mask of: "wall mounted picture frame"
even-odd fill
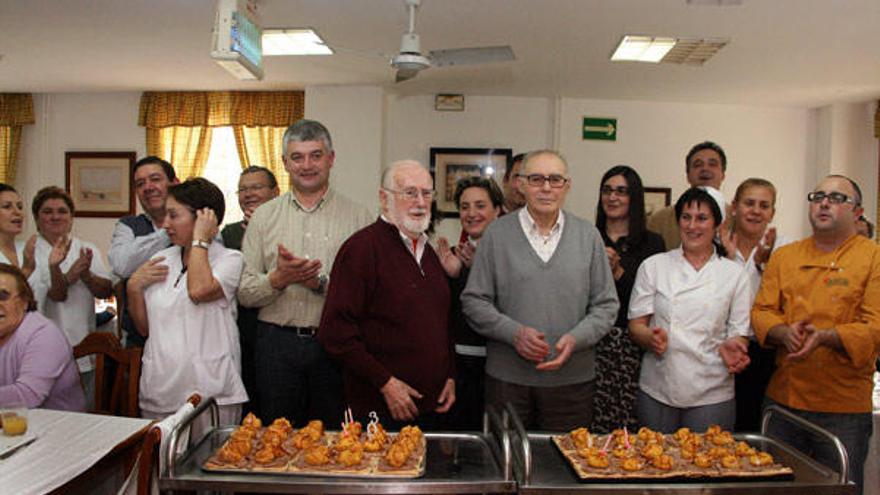
[[[437,94],[435,97],[435,111],[458,111],[460,112],[465,110],[465,98],[463,94]]]
[[[508,148],[437,148],[431,147],[430,152],[430,171],[434,180],[434,185],[436,193],[436,200],[439,213],[442,218],[458,218],[459,214],[454,201],[455,186],[460,179],[473,176],[491,177],[501,185],[504,174],[508,167],[512,158],[512,149]]]
[[[645,187],[644,190],[645,214],[648,216],[658,210],[671,205],[671,197],[672,193],[671,188],[665,187]]]
[[[119,217],[135,213],[135,199],[133,181],[133,170],[136,159],[136,152],[65,152],[65,188],[74,201],[76,217]]]

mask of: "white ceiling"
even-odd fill
[[[429,69],[413,80],[395,85],[387,60],[346,52],[324,57],[267,57],[263,82],[236,81],[209,58],[215,0],[0,0],[0,92],[79,92],[234,89],[251,90],[289,89],[328,84],[381,85],[401,94],[462,93],[468,94],[684,101],[813,107],[839,101],[866,101],[880,97],[880,0],[744,0],[740,7],[689,6],[684,0],[423,0],[417,27],[424,49],[510,44],[518,57],[515,62],[475,67]],[[395,53],[407,19],[402,0],[258,0],[263,27],[308,26],[315,28],[329,43],[369,51]],[[690,37],[728,37],[732,42],[702,67],[615,63],[607,59],[623,33]]]

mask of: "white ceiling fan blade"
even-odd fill
[[[395,83],[402,82],[414,78],[418,74],[419,70],[407,69],[401,69],[396,72]]]
[[[492,47],[482,47],[440,50],[431,51],[429,55],[433,65],[439,67],[461,65],[469,65],[511,61],[516,59],[511,46],[494,46]]]

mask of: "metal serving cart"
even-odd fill
[[[493,412],[486,414],[483,433],[426,433],[427,445],[426,469],[423,476],[411,479],[346,478],[251,472],[235,473],[221,473],[204,471],[201,466],[208,457],[223,444],[235,427],[215,427],[200,440],[180,455],[176,454],[179,433],[196,418],[208,410],[212,416],[212,424],[217,425],[216,403],[212,398],[204,401],[170,434],[166,470],[159,475],[159,487],[163,490],[205,490],[313,494],[437,494],[514,493],[517,487],[512,474],[510,439],[499,415]]]
[[[509,428],[512,453],[513,467],[520,495],[570,495],[577,493],[604,495],[666,494],[686,495],[703,494],[791,494],[804,495],[821,494],[848,495],[857,493],[855,485],[846,482],[848,467],[846,452],[839,440],[827,431],[781,409],[773,407],[764,415],[761,434],[736,434],[735,439],[743,440],[760,449],[769,452],[774,458],[793,469],[794,475],[783,479],[703,480],[686,480],[673,482],[652,480],[614,482],[581,480],[552,442],[550,433],[527,432],[512,407],[508,405],[502,413],[502,423]],[[803,428],[826,438],[836,447],[840,460],[841,473],[836,473],[810,459],[797,450],[766,435],[768,422],[774,414]]]

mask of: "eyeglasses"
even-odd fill
[[[629,196],[629,188],[626,186],[618,186],[614,187],[605,185],[600,188],[601,195],[610,196],[612,192],[617,194],[619,196]]]
[[[0,289],[0,302],[5,302],[18,295],[19,294],[14,294],[2,289]]]
[[[435,191],[430,189],[419,189],[414,187],[406,188],[402,190],[397,190],[383,187],[384,190],[397,194],[401,194],[407,201],[415,201],[419,199],[419,197],[423,198],[426,202],[432,201],[435,195]]]
[[[827,193],[823,191],[808,192],[807,198],[809,202],[816,203],[820,203],[827,198],[830,204],[836,204],[849,203],[857,206],[855,199],[851,198],[847,195],[839,192],[833,192]]]
[[[252,186],[242,187],[235,192],[239,195],[241,195],[253,192],[257,192],[263,189],[271,187],[269,185],[260,184]]]
[[[543,187],[544,183],[548,182],[552,188],[562,188],[567,183],[569,179],[561,175],[555,174],[550,175],[534,174],[518,174],[518,176],[524,178],[530,186],[537,187]]]

